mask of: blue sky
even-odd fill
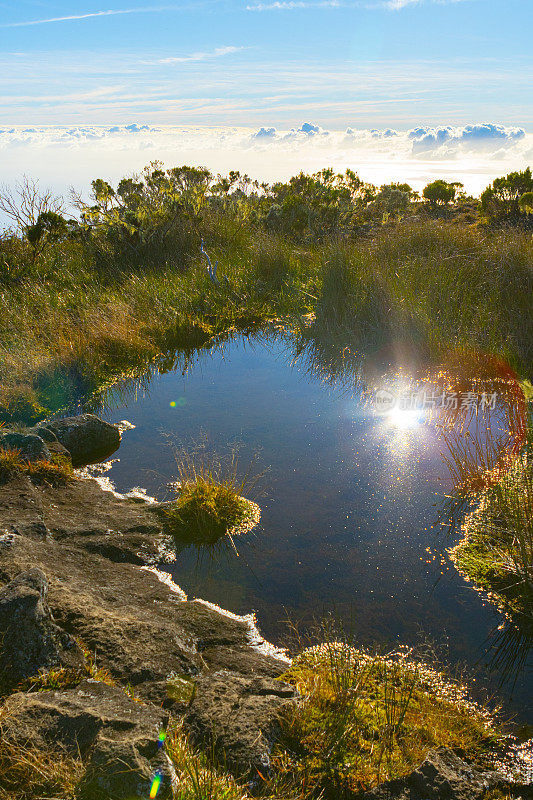
[[[533,0],[289,0],[200,0],[182,3],[123,0],[76,1],[20,0],[16,3],[0,0],[0,105],[3,124],[124,124],[133,120],[151,125],[274,126],[286,130],[307,120],[330,129],[390,127],[405,131],[417,125],[457,125],[485,121],[533,129],[531,26],[533,22]]]

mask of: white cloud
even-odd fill
[[[202,52],[196,52],[189,55],[172,57],[168,57],[154,61],[144,61],[143,64],[158,65],[169,65],[181,63],[204,61],[210,59],[217,58],[232,54],[247,49],[245,46],[227,46],[217,48],[212,51]]]
[[[413,129],[408,133],[408,137],[412,142],[413,153],[435,150],[444,148],[451,149],[460,147],[474,149],[492,150],[511,145],[523,139],[526,135],[524,128],[512,127],[489,123],[469,125],[461,127],[421,127]]]
[[[291,129],[288,134],[286,134],[285,138],[299,137],[301,139],[312,138],[318,136],[328,136],[329,132],[317,125],[308,122],[304,122],[299,129]]]
[[[87,19],[141,13],[154,13],[177,9],[179,7],[173,6],[155,6],[153,7],[142,7],[126,9],[113,9],[87,13],[25,21],[5,23],[0,24],[0,28],[5,28],[24,27],[61,22],[82,21]]]
[[[113,125],[82,124],[75,126],[23,125],[0,128],[0,157],[3,167],[3,181],[14,182],[24,173],[37,178],[45,185],[66,196],[71,185],[84,193],[95,177],[103,177],[115,184],[122,177],[142,170],[148,161],[159,159],[169,167],[179,164],[205,165],[215,173],[227,174],[231,169],[237,169],[261,180],[271,181],[284,180],[300,171],[315,172],[328,165],[341,173],[348,167],[357,171],[361,178],[377,185],[400,181],[419,189],[437,178],[464,183],[468,193],[479,194],[495,177],[526,168],[533,159],[533,134],[523,134],[522,129],[491,125],[420,127],[391,134],[393,128],[356,128],[325,131],[316,123],[306,123],[291,130],[268,127],[209,127],[202,125],[152,127],[142,119]],[[427,149],[413,149],[413,143],[430,132],[446,131],[444,144]],[[477,144],[484,137],[485,145]]]
[[[331,8],[343,9],[358,8],[397,11],[408,7],[430,3],[436,3],[442,5],[462,2],[466,0],[342,0],[267,0],[267,2],[256,2],[246,6],[246,10],[255,12]]]
[[[272,139],[276,138],[277,134],[276,128],[272,127],[267,128],[261,127],[256,133],[252,134],[252,139]]]

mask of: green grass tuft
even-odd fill
[[[430,749],[441,746],[459,748],[470,758],[481,758],[497,740],[498,735],[488,714],[467,698],[464,688],[447,680],[437,671],[412,659],[407,651],[382,656],[372,655],[341,642],[330,642],[309,649],[298,656],[282,679],[295,685],[303,699],[285,714],[282,720],[282,738],[276,747],[274,761],[287,786],[292,786],[296,796],[336,799],[349,798],[386,780],[404,776],[419,764]]]
[[[526,453],[516,459],[513,465],[481,493],[478,507],[467,518],[463,526],[464,539],[449,553],[460,571],[488,594],[520,626],[533,630],[533,462],[530,455]]]

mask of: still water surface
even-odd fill
[[[251,536],[237,540],[238,556],[231,550],[215,560],[201,559],[191,550],[181,550],[174,564],[164,566],[190,597],[199,596],[238,613],[256,612],[262,633],[274,642],[284,641],[288,618],[305,626],[330,611],[360,643],[390,648],[402,643],[432,645],[447,660],[473,671],[478,685],[489,685],[523,721],[530,717],[533,686],[531,669],[527,664],[518,671],[508,663],[509,676],[492,664],[502,617],[458,575],[445,552],[453,542],[441,523],[442,499],[451,489],[451,480],[442,459],[442,450],[433,427],[380,416],[362,400],[351,379],[331,383],[296,359],[283,335],[253,341],[238,337],[221,348],[198,355],[186,370],[153,371],[141,388],[108,396],[104,412],[111,421],[127,419],[136,427],[124,435],[118,458],[108,475],[120,492],[139,485],[160,499],[169,499],[167,484],[177,476],[169,439],[188,447],[204,433],[211,448],[224,452],[233,443],[241,443],[241,464],[259,452],[257,467],[269,469],[262,483],[267,494],[259,499],[262,510],[261,524]]]

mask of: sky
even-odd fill
[[[98,174],[115,179],[158,157],[170,165],[194,160],[220,172],[239,167],[262,179],[278,179],[298,171],[327,165],[356,168],[369,181],[410,179],[418,185],[428,177],[453,175],[474,192],[499,173],[533,163],[532,42],[533,0],[188,0],[156,3],[128,0],[0,0],[0,180],[12,182],[24,171],[62,188],[70,181],[80,187]]]

